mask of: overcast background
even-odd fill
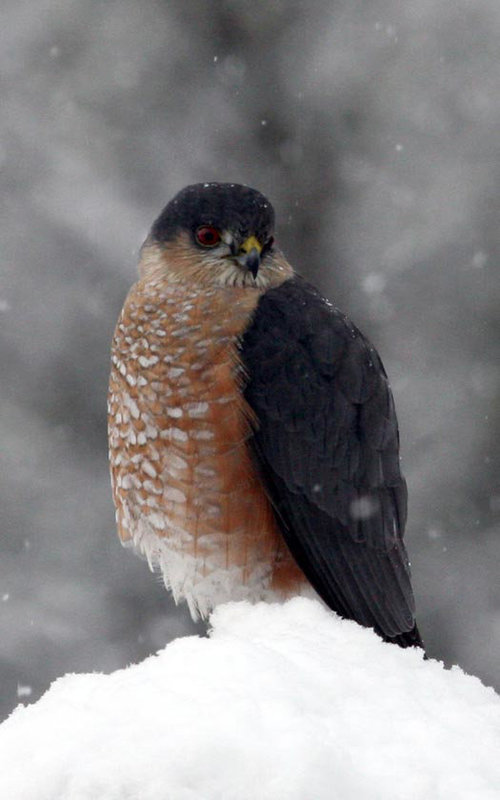
[[[278,240],[297,270],[319,285],[377,345],[390,376],[400,420],[403,464],[410,487],[408,535],[420,627],[431,655],[458,665],[500,687],[499,395],[499,241],[500,5],[497,0],[319,0],[299,1],[3,0],[0,25],[1,137],[1,440],[0,696],[3,715],[18,702],[37,698],[54,678],[69,671],[112,670],[145,657],[173,637],[195,631],[184,608],[175,608],[157,579],[117,541],[108,476],[105,411],[110,337],[127,289],[135,278],[137,251],[153,218],[176,191],[188,183],[206,180],[245,182],[268,194],[278,211]]]

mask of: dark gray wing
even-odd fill
[[[240,342],[240,356],[246,372],[245,397],[257,418],[249,445],[273,505],[282,533],[297,562],[323,600],[339,614],[373,628],[385,638],[403,646],[422,645],[416,626],[408,559],[402,538],[406,519],[407,486],[400,472],[398,427],[392,396],[384,368],[376,351],[344,314],[331,306],[314,288],[296,277],[266,292],[260,299],[252,319]]]

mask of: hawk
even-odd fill
[[[193,618],[205,617],[215,605],[228,600],[274,599],[312,592],[340,615],[372,628],[386,640],[403,646],[422,645],[416,624],[408,558],[403,541],[407,492],[399,461],[399,433],[392,395],[383,365],[373,346],[346,316],[295,273],[273,239],[274,212],[271,204],[259,191],[237,184],[206,183],[189,186],[176,195],[157,218],[140,252],[139,279],[128,294],[114,334],[109,395],[109,436],[111,475],[119,538],[145,556],[151,567],[159,567],[176,601],[186,600]]]

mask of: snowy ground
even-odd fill
[[[12,800],[224,800],[392,800],[497,800],[500,794],[500,697],[458,668],[446,672],[438,662],[423,661],[421,653],[388,645],[354,623],[343,621],[314,602],[299,597],[283,606],[239,603],[220,607],[213,616],[211,638],[181,638],[142,663],[110,674],[68,675],[58,680],[36,705],[18,708],[0,728],[0,797]]]

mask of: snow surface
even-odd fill
[[[34,706],[19,706],[0,728],[0,797],[12,800],[249,800],[430,800],[498,800],[500,793],[500,697],[458,668],[447,671],[437,662],[424,661],[419,650],[404,650],[384,643],[370,631],[338,618],[315,601],[297,597],[284,605],[233,603],[220,607],[213,613],[211,638],[192,637],[175,640],[156,656],[112,674],[68,675],[58,680]]]

